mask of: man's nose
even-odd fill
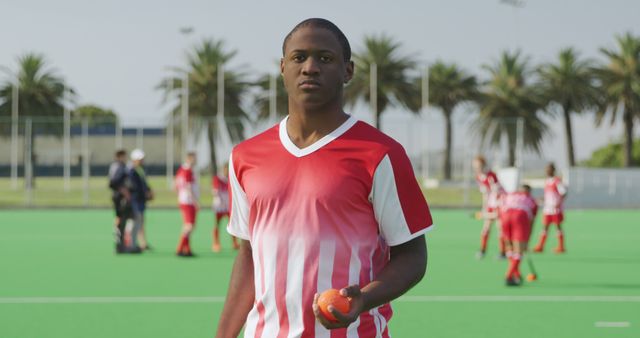
[[[305,61],[303,65],[302,72],[305,75],[314,75],[319,73],[320,72],[319,63],[314,57],[308,57]]]

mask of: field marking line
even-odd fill
[[[612,322],[598,321],[600,322],[595,322],[595,327],[600,328],[627,328],[631,326],[631,323],[627,321],[619,322]]]
[[[102,304],[127,303],[223,303],[226,297],[222,296],[188,296],[184,297],[178,296],[149,296],[147,297],[0,297],[0,304]],[[393,302],[408,303],[451,302],[567,302],[571,303],[580,302],[634,303],[640,302],[640,296],[404,296]]]

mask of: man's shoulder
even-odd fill
[[[384,133],[367,123],[359,120],[354,125],[350,130],[345,133],[344,141],[351,142],[361,142],[368,147],[380,150],[386,153],[394,151],[404,151],[404,149],[400,143],[388,135]]]

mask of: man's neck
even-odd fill
[[[314,143],[335,130],[345,122],[350,117],[339,106],[321,111],[312,111],[301,109],[296,109],[290,105],[289,116],[287,123],[287,132],[292,142],[299,148],[304,148]]]

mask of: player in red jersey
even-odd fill
[[[228,166],[228,162],[223,166],[221,175],[215,175],[212,180],[212,190],[213,200],[212,207],[215,214],[215,222],[213,231],[212,252],[220,252],[221,248],[219,234],[219,227],[221,222],[225,217],[229,218],[229,209],[230,201],[229,197]],[[240,248],[236,237],[232,236],[233,248],[236,250]]]
[[[547,176],[545,183],[544,193],[543,214],[543,224],[544,228],[541,234],[539,244],[534,248],[534,252],[542,252],[547,238],[549,228],[551,224],[555,224],[557,226],[558,246],[555,250],[556,253],[565,253],[564,234],[561,225],[564,219],[563,206],[564,199],[566,198],[567,190],[561,179],[554,174],[556,170],[554,164],[550,162],[545,169]]]
[[[428,206],[417,182],[409,159],[401,145],[371,126],[343,112],[343,86],[352,78],[354,67],[347,38],[333,23],[323,19],[309,19],[298,24],[284,40],[281,71],[288,96],[288,116],[279,124],[261,134],[239,144],[232,150],[229,172],[232,201],[231,216],[227,231],[243,240],[232,273],[230,287],[219,323],[217,337],[236,337],[244,325],[244,337],[380,337],[389,338],[388,322],[393,314],[389,302],[404,293],[421,280],[426,268],[426,242],[423,234],[433,227]],[[331,323],[321,314],[317,304],[317,294],[331,288],[340,289],[341,295],[352,298],[349,313],[341,313],[328,306],[337,321]]]
[[[509,286],[516,286],[521,284],[522,279],[519,269],[519,265],[522,258],[527,249],[532,227],[533,221],[538,211],[536,202],[530,194],[531,188],[527,185],[523,185],[518,191],[505,194],[501,199],[500,214],[502,230],[502,236],[505,242],[509,263],[506,275],[506,284]]]
[[[503,191],[496,174],[488,168],[485,158],[482,156],[477,156],[473,161],[473,166],[476,176],[476,181],[481,192],[483,201],[482,210],[483,227],[481,233],[481,242],[480,249],[477,255],[478,258],[483,258],[486,253],[486,249],[492,226],[498,219],[498,201]],[[505,258],[505,247],[503,239],[499,233],[498,237],[499,243],[499,258]]]
[[[190,236],[196,224],[196,216],[198,209],[199,189],[197,176],[194,172],[194,167],[196,163],[196,154],[191,152],[186,155],[185,163],[177,170],[175,181],[175,185],[178,195],[178,201],[183,219],[183,226],[180,240],[178,245],[176,255],[184,257],[190,257],[194,256],[190,246]]]

